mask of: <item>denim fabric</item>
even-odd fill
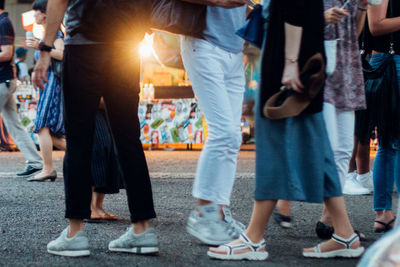
[[[398,137],[390,144],[383,146],[380,145],[375,159],[373,176],[374,188],[374,210],[392,210],[392,198],[394,181],[396,181],[397,188],[400,188],[400,137]],[[384,54],[375,54],[372,58],[370,63],[372,67],[376,67],[380,65],[384,58]],[[396,65],[397,72],[399,83],[399,89],[400,87],[400,56],[395,54],[394,58]]]

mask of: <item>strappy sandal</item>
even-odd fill
[[[326,225],[320,221],[318,221],[316,225],[316,229],[315,230],[318,237],[322,239],[331,239],[334,232],[334,228],[331,226]],[[366,241],[366,237],[365,234],[357,230],[354,230],[354,231],[359,237],[361,242],[362,241]]]
[[[255,244],[247,237],[245,233],[242,233],[239,238],[243,243],[232,245],[227,244],[219,246],[219,248],[226,248],[225,253],[217,253],[210,250],[207,253],[208,256],[213,259],[228,260],[266,260],[268,257],[268,252],[260,250],[265,249],[266,242],[263,239],[260,243]],[[235,254],[235,251],[245,250],[246,249],[250,249],[250,251]]]
[[[395,222],[396,218],[396,217],[387,223],[377,220],[374,221],[374,222],[384,226],[384,228],[376,228],[375,226],[374,231],[376,233],[382,233],[390,231],[393,227],[390,225]]]
[[[337,257],[352,258],[356,258],[361,256],[364,251],[364,247],[361,247],[361,246],[356,249],[352,249],[351,247],[355,242],[359,241],[359,236],[356,234],[354,234],[347,239],[345,239],[335,234],[332,235],[332,240],[339,244],[343,245],[346,248],[342,249],[339,249],[331,251],[323,252],[321,250],[321,244],[319,244],[314,248],[314,252],[304,252],[303,250],[303,255],[304,257],[313,258],[333,258]]]

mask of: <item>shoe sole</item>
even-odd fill
[[[344,195],[369,195],[373,193],[371,192],[367,192],[361,193],[363,192],[358,193],[352,192],[343,192]]]
[[[225,260],[241,260],[262,261],[267,259],[269,255],[268,252],[248,252],[239,254],[229,255],[221,254],[208,251],[207,254],[210,258],[214,259]]]
[[[292,228],[292,223],[288,222],[280,222],[280,224],[279,224],[281,228],[285,229],[289,229]]]
[[[91,255],[89,250],[85,250],[67,251],[69,250],[63,251],[59,251],[49,250],[48,248],[47,252],[54,255],[70,257],[82,257]]]
[[[344,249],[318,253],[316,252],[303,252],[303,256],[307,258],[334,258],[338,257],[347,258],[357,258],[361,256],[365,250],[364,247],[360,247],[356,249]]]
[[[196,230],[189,226],[186,227],[187,232],[199,240],[203,243],[207,245],[216,246],[222,245],[233,241],[236,239],[232,239],[220,241],[212,240],[204,237],[198,232]]]
[[[24,178],[28,178],[37,174],[41,172],[42,170],[41,169],[39,170],[34,172],[30,174],[24,175],[20,175],[16,174],[17,177]]]
[[[158,247],[143,247],[125,248],[117,248],[109,247],[108,249],[113,252],[120,252],[138,254],[154,254],[159,252],[159,251]]]

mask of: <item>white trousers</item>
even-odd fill
[[[221,205],[229,205],[234,182],[238,154],[242,140],[241,133],[241,118],[243,97],[245,88],[245,82],[242,53],[234,54],[221,49],[204,40],[190,37],[181,37],[181,55],[195,94],[198,100],[200,109],[203,113],[208,126],[208,136],[200,156],[192,193],[195,198],[206,200]]]
[[[26,159],[26,164],[35,168],[42,168],[42,159],[38,153],[36,148],[33,142],[26,131],[22,125],[17,112],[17,108],[15,100],[13,93],[14,93],[16,89],[16,85],[15,81],[11,81],[10,86],[7,86],[6,83],[0,83],[0,114],[8,131],[16,144]]]
[[[355,115],[354,111],[345,111],[339,110],[332,104],[325,102],[323,108],[323,114],[329,138],[334,155],[335,161],[337,168],[341,184],[343,188],[346,175],[347,175],[349,167],[349,162],[351,158],[353,149],[354,141],[354,133]]]

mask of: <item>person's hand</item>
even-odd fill
[[[45,89],[44,83],[48,83],[47,72],[50,65],[51,57],[51,56],[49,52],[41,52],[40,55],[39,59],[35,66],[32,81],[33,79],[33,84],[34,88],[38,89]]]
[[[28,38],[27,40],[26,38],[25,45],[26,47],[35,49],[39,49],[39,41],[37,39],[33,38]]]
[[[211,4],[217,6],[225,8],[236,8],[244,5],[248,3],[248,1],[246,0],[210,0]]]
[[[343,17],[350,16],[350,14],[347,10],[339,8],[340,7],[334,7],[329,9],[324,12],[325,20],[326,23],[331,24],[335,24],[339,22]]]
[[[299,70],[298,63],[286,62],[283,73],[282,79],[282,83],[286,88],[291,89],[292,89],[297,92],[302,93],[303,93],[303,90],[304,86],[300,80],[299,77]]]
[[[359,0],[358,5],[359,7],[367,9],[365,8],[368,8],[368,0]]]

